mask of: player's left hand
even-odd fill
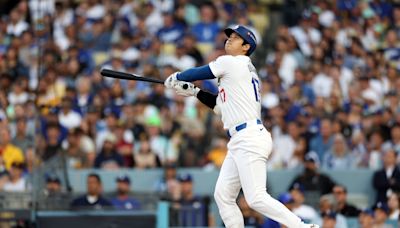
[[[174,73],[167,77],[167,78],[164,83],[165,87],[171,89],[173,89],[175,85],[176,85],[178,81],[177,76],[180,72],[176,72]]]
[[[201,90],[193,84],[189,82],[179,81],[177,81],[173,88],[174,88],[177,94],[183,96],[187,97],[192,96],[197,96],[197,93]]]

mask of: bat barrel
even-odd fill
[[[150,78],[138,76],[133,74],[123,72],[107,69],[102,69],[100,73],[101,73],[102,76],[121,79],[127,80],[131,80],[144,81],[155,83],[164,84],[164,81],[159,79]]]

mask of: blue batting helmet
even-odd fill
[[[257,45],[255,36],[252,31],[247,28],[244,26],[240,25],[236,25],[236,26],[228,28],[227,27],[224,31],[225,33],[228,37],[234,32],[235,32],[248,43],[250,44],[250,48],[248,51],[247,55],[249,55],[250,56],[254,50],[255,50]]]

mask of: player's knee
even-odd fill
[[[267,201],[270,196],[265,192],[258,192],[260,193],[256,193],[253,197],[248,197],[250,198],[245,200],[248,202],[249,207],[257,211],[258,211],[259,208],[263,208],[265,207],[264,205]]]

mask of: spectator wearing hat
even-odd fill
[[[301,184],[304,188],[305,191],[314,191],[322,195],[331,193],[334,183],[332,179],[328,176],[319,172],[318,168],[319,166],[319,159],[316,153],[312,152],[308,152],[305,156],[304,161],[304,171],[294,179],[291,185],[292,187],[296,183]]]
[[[48,196],[53,196],[61,193],[62,189],[62,187],[61,182],[59,177],[55,175],[47,175],[46,180],[45,194]]]
[[[71,208],[74,209],[79,209],[88,210],[93,209],[98,210],[111,208],[112,204],[107,199],[102,196],[102,184],[101,179],[99,175],[94,173],[92,173],[87,176],[87,193],[75,199],[71,202]]]
[[[179,218],[178,226],[187,226],[191,227],[198,226],[207,226],[212,225],[213,220],[212,216],[209,212],[209,199],[198,196],[194,194],[193,189],[193,179],[191,174],[185,174],[178,177],[181,185],[181,198],[177,202],[174,208],[179,208],[177,218]]]
[[[384,167],[374,173],[373,180],[373,185],[375,189],[377,194],[376,198],[377,202],[387,202],[387,196],[392,192],[396,192],[400,191],[400,170],[396,164],[396,152],[393,150],[389,150],[384,153],[383,158],[383,163]]]
[[[374,207],[374,227],[385,228],[392,228],[392,226],[391,225],[385,224],[388,218],[389,213],[389,209],[386,203],[384,202],[378,202]]]
[[[118,154],[115,147],[116,141],[116,137],[114,134],[110,133],[105,137],[103,147],[101,151],[97,156],[94,163],[94,168],[111,169],[118,169],[122,167],[124,163],[123,158],[120,154]]]
[[[31,188],[25,177],[23,176],[25,167],[25,164],[21,162],[13,162],[9,170],[8,181],[6,181],[4,185],[2,190],[8,192],[22,192],[30,190]]]
[[[336,201],[336,206],[335,211],[347,217],[358,217],[360,210],[347,202],[347,190],[345,186],[339,185],[338,184],[333,187],[333,195]]]
[[[141,209],[141,205],[139,201],[129,196],[129,194],[131,191],[131,183],[130,178],[126,175],[121,175],[116,178],[117,187],[116,192],[117,190],[117,196],[111,200],[111,202],[116,209],[123,210],[136,210]]]
[[[292,211],[298,216],[303,219],[311,222],[312,223],[316,223],[314,222],[318,221],[318,217],[319,217],[317,212],[314,208],[309,205],[305,204],[305,200],[304,191],[305,191],[304,186],[300,183],[295,182],[290,188],[289,191],[293,199],[293,206]]]
[[[371,209],[369,208],[362,210],[358,217],[358,226],[361,228],[373,228],[374,226],[374,211]]]
[[[322,216],[322,227],[325,228],[336,228],[336,212],[330,211],[322,213],[321,218]]]

